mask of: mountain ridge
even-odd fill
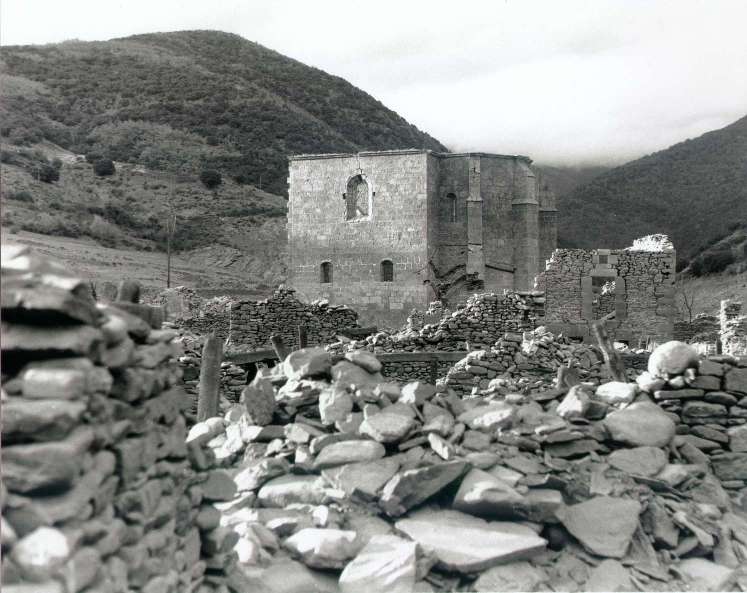
[[[26,83],[34,101],[32,110],[15,96],[3,96],[3,136],[20,145],[46,139],[76,153],[96,152],[117,160],[166,169],[212,168],[258,186],[261,179],[266,189],[276,194],[286,193],[286,156],[297,153],[420,148],[446,151],[445,146],[407,121],[372,96],[341,78],[300,62],[234,34],[212,31],[181,31],[138,35],[98,42],[67,42],[37,46],[5,46],[0,61],[2,73],[14,77],[16,86]],[[130,138],[148,126],[167,126],[155,131],[157,148],[147,151]],[[106,125],[106,135],[96,132]]]

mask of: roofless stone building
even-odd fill
[[[289,260],[289,282],[303,299],[324,298],[353,306],[365,321],[401,323],[413,307],[422,309],[437,298],[454,305],[474,292],[531,289],[534,279],[556,246],[557,218],[554,195],[542,184],[528,157],[478,153],[438,153],[426,150],[399,150],[350,154],[299,155],[290,158],[288,220]]]

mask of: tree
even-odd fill
[[[220,173],[214,170],[203,170],[200,174],[200,180],[207,189],[213,189],[218,186],[222,183],[222,179]]]
[[[38,179],[43,182],[48,183],[59,180],[60,175],[58,169],[50,165],[41,165],[38,171]]]
[[[112,160],[108,159],[98,159],[94,164],[93,168],[96,175],[101,176],[109,176],[115,174],[115,166]]]
[[[676,293],[676,303],[683,319],[687,319],[688,323],[692,323],[696,300],[695,295],[695,290],[691,287],[686,288],[683,286],[678,286]]]

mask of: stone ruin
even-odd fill
[[[670,341],[654,350],[643,373],[629,369],[627,381],[607,381],[591,346],[565,344],[544,329],[506,336],[489,350],[474,352],[439,385],[387,381],[375,354],[359,349],[334,354],[321,348],[298,349],[273,368],[262,370],[243,391],[240,404],[227,403],[224,413],[188,427],[175,332],[150,326],[130,308],[95,304],[81,282],[23,249],[2,248],[2,404],[3,408],[2,589],[11,593],[177,592],[222,593],[500,591],[610,591],[747,590],[747,358],[725,355],[703,358],[685,344]],[[501,376],[473,384],[469,394],[454,389],[460,369],[484,379],[491,368]],[[563,370],[555,381],[531,374],[532,361]]]
[[[599,249],[595,250],[559,249],[554,251],[543,272],[537,277],[536,286],[545,292],[545,324],[551,331],[588,340],[593,339],[591,324],[603,318],[615,340],[628,343],[632,347],[642,347],[671,339],[675,314],[674,299],[674,287],[676,256],[671,244],[664,235],[653,235],[639,239],[628,249]]]

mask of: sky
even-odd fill
[[[69,39],[100,40],[147,32],[198,29],[213,29],[235,33],[300,61],[347,79],[452,149],[527,155],[544,164],[569,165],[618,164],[727,125],[747,114],[747,0],[368,0],[125,0],[0,0],[0,44],[5,45],[53,43]]]

